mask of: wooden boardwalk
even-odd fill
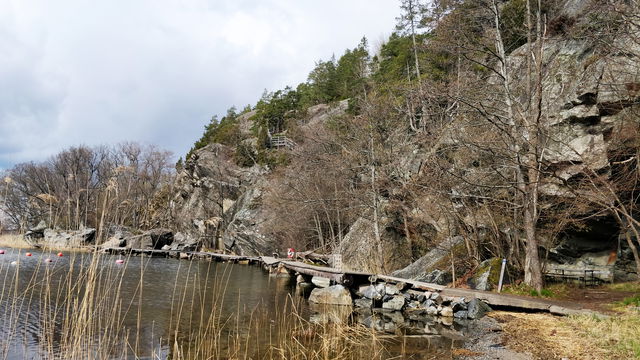
[[[258,263],[267,268],[275,270],[281,268],[292,275],[298,274],[307,277],[321,277],[330,279],[333,283],[342,285],[346,287],[354,287],[381,282],[415,290],[437,292],[446,297],[462,297],[466,299],[478,298],[493,307],[518,310],[544,312],[548,312],[559,315],[565,315],[585,313],[596,314],[590,310],[582,309],[578,304],[559,301],[520,296],[468,289],[450,288],[440,285],[409,279],[400,278],[384,275],[353,271],[348,271],[327,267],[313,265],[294,260],[264,256],[256,257],[242,256],[205,252],[195,252],[172,250],[132,249],[120,248],[106,248],[101,251],[109,254],[185,258],[193,258],[206,259],[224,262],[235,262]]]
[[[207,252],[173,250],[140,249],[120,248],[104,248],[101,252],[114,255],[143,255],[151,257],[164,257],[187,258],[194,258],[209,259],[221,261],[235,262],[244,261],[260,261],[259,257],[240,256]]]

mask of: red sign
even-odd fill
[[[295,254],[295,250],[292,248],[288,248],[287,253],[288,258],[293,258]]]

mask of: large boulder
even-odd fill
[[[43,233],[44,234],[42,242],[44,246],[56,248],[72,248],[86,246],[94,243],[96,234],[96,230],[92,228],[87,228],[79,230],[69,230],[45,229]]]
[[[107,239],[104,243],[100,245],[103,248],[110,248],[127,247],[127,240],[135,235],[126,227],[122,226],[110,226],[107,230]]]
[[[362,271],[376,273],[382,271],[381,262],[378,246],[379,241],[376,238],[374,231],[374,223],[367,217],[359,217],[350,228],[349,231],[343,238],[335,252],[342,255],[342,268],[345,270]],[[385,270],[391,270],[401,268],[407,265],[411,257],[411,249],[406,239],[396,232],[392,225],[392,219],[387,216],[380,215],[378,226],[379,230]],[[379,213],[384,214],[384,204]]]
[[[36,226],[29,228],[29,230],[24,234],[25,238],[29,239],[30,240],[36,240],[40,239],[44,237],[44,231],[49,228],[48,227],[45,221],[41,220]]]
[[[174,235],[174,240],[170,247],[171,250],[188,251],[194,251],[198,250],[199,245],[197,240],[188,234],[183,233],[179,232]]]
[[[154,229],[147,231],[141,235],[136,235],[128,237],[124,239],[127,248],[136,249],[154,249],[159,250],[168,247],[173,243],[174,237],[173,232],[168,229],[158,228],[160,229]]]
[[[341,285],[334,285],[324,288],[315,288],[311,293],[309,299],[310,302],[319,304],[340,305],[352,305],[353,302],[350,291]]]
[[[433,271],[441,267],[449,266],[451,254],[458,256],[460,252],[465,250],[464,245],[464,238],[460,236],[456,236],[447,239],[431,250],[424,256],[413,263],[400,270],[393,272],[392,275],[398,277],[410,279],[425,279]]]
[[[479,319],[483,317],[486,313],[492,311],[491,307],[484,302],[474,297],[468,304],[467,317],[470,319]]]
[[[99,246],[104,249],[113,248],[122,248],[126,247],[126,240],[125,238],[111,237],[106,241]]]
[[[152,237],[146,234],[141,235],[135,235],[125,239],[125,243],[127,248],[134,249],[153,249],[153,243],[151,238]]]
[[[166,245],[171,245],[174,239],[174,236],[172,231],[168,229],[158,228],[160,229],[153,229],[148,231],[143,235],[149,236],[151,240],[151,247],[154,249],[162,249]]]

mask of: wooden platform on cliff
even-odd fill
[[[491,306],[519,310],[543,312],[548,312],[559,315],[565,315],[587,313],[593,313],[592,311],[583,309],[574,303],[520,296],[468,289],[450,288],[440,285],[420,281],[364,272],[342,270],[329,267],[313,265],[299,261],[265,256],[257,257],[242,256],[205,252],[195,252],[172,250],[132,249],[120,248],[107,248],[102,250],[108,254],[125,255],[133,255],[183,258],[197,258],[228,262],[259,263],[269,268],[274,268],[282,267],[292,275],[298,274],[310,277],[316,276],[330,279],[335,283],[348,287],[352,287],[380,282],[400,285],[404,288],[410,288],[414,290],[437,292],[446,297],[463,297],[467,299],[477,298],[484,301]]]

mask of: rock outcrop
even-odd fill
[[[74,231],[66,231],[46,228],[43,232],[43,236],[41,244],[46,247],[59,248],[77,248],[94,243],[96,234],[96,230],[92,228],[88,228]]]
[[[275,251],[276,245],[272,243],[272,239],[267,238],[262,229],[262,225],[269,214],[267,209],[261,206],[262,196],[268,185],[268,181],[260,176],[255,181],[251,187],[247,187],[243,194],[238,198],[225,216],[227,226],[222,237],[225,248],[226,249],[235,253],[248,255],[271,254]]]
[[[244,168],[237,165],[234,160],[234,149],[220,144],[211,144],[194,152],[178,175],[175,182],[176,194],[171,202],[172,218],[165,223],[180,234],[192,244],[198,243],[207,248],[220,249],[224,245],[226,250],[245,255],[268,254],[270,249],[259,235],[256,225],[259,221],[255,210],[259,208],[260,190],[256,185],[266,173],[266,169],[259,166]]]
[[[411,279],[424,280],[426,281],[430,273],[431,273],[435,270],[449,266],[451,256],[459,255],[462,249],[464,249],[464,238],[461,236],[455,236],[444,241],[438,246],[422,257],[415,262],[400,270],[398,270],[392,273],[393,276]]]
[[[117,230],[107,241],[99,246],[104,249],[109,248],[151,249],[156,250],[162,249],[167,250],[195,251],[197,247],[194,241],[190,238],[181,233],[174,234],[172,230],[163,228],[159,228],[149,230],[141,234],[135,235],[126,230]]]
[[[262,204],[264,195],[272,186],[269,167],[257,165],[246,167],[236,164],[236,149],[222,144],[210,144],[194,152],[179,172],[174,184],[176,190],[170,206],[171,210],[169,218],[162,219],[162,223],[190,239],[195,239],[199,245],[212,249],[220,249],[242,255],[270,255],[275,252],[284,250],[267,233],[264,226],[271,213]],[[309,109],[306,119],[300,121],[302,126],[322,123],[331,118],[343,114],[349,105],[345,99],[334,106],[326,105],[318,105]],[[245,139],[241,144],[255,148],[258,142],[252,129],[253,125],[252,118],[257,112],[250,111],[239,116],[237,120],[240,133]]]
[[[502,265],[502,260],[499,258],[492,258],[484,261],[480,264],[472,276],[468,279],[468,285],[472,288],[478,290],[490,291],[491,290],[498,286],[500,273]]]

